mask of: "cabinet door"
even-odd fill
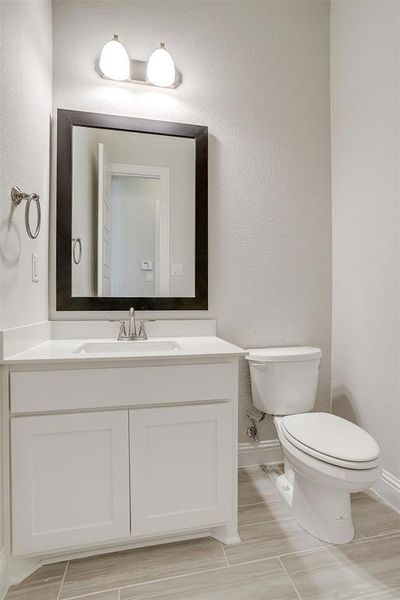
[[[231,406],[229,403],[167,407],[130,410],[131,478],[131,511],[132,532],[134,536],[193,529],[227,522],[231,517],[230,487],[232,472],[232,427]]]
[[[12,535],[14,556],[111,540],[130,536],[129,493],[129,444],[127,411],[106,412],[24,417],[14,418],[11,422],[12,468]]]

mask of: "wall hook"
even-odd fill
[[[39,234],[41,226],[41,210],[40,199],[39,195],[35,193],[29,194],[22,192],[17,186],[13,186],[11,190],[11,199],[14,205],[18,207],[23,200],[27,200],[26,204],[25,213],[25,223],[26,229],[28,236],[32,239],[36,239]],[[37,216],[37,223],[35,231],[33,233],[30,224],[30,211],[31,205],[34,200],[36,202]]]

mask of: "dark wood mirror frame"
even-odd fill
[[[208,127],[202,126],[85,112],[57,109],[57,208],[56,231],[56,309],[62,311],[114,311],[128,310],[132,305],[137,310],[207,310],[208,306]],[[137,132],[195,139],[195,297],[72,297],[72,288],[72,138],[74,126]]]

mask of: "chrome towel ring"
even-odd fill
[[[72,249],[72,253],[73,261],[75,265],[79,265],[81,261],[82,257],[82,242],[80,237],[75,237],[71,239],[73,244]],[[78,247],[78,255],[76,252]]]
[[[17,206],[23,201],[21,200],[27,200],[25,211],[25,225],[28,236],[32,239],[36,239],[39,234],[41,226],[41,208],[39,195],[35,193],[29,194],[22,192],[17,186],[13,186],[11,190],[11,198],[14,205]],[[37,218],[37,222],[36,227],[34,232],[32,232],[30,221],[30,211],[31,205],[34,200],[36,202]]]

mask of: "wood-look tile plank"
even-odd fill
[[[119,590],[117,589],[115,590],[111,590],[103,592],[100,592],[92,594],[76,597],[75,596],[74,600],[119,600]]]
[[[276,496],[271,495],[262,503],[240,506],[238,513],[239,525],[246,525],[263,521],[269,521],[281,518],[286,518],[290,516],[290,512],[288,506],[277,492]]]
[[[238,545],[228,546],[225,549],[228,560],[231,565],[267,558],[271,558],[285,554],[322,547],[327,544],[315,538],[303,530],[292,518],[275,521],[265,522],[261,522],[246,526],[242,526],[239,531],[242,543]]]
[[[355,527],[365,537],[400,531],[400,514],[384,503],[375,495],[371,493],[360,493],[352,496],[352,511]]]
[[[137,586],[121,590],[121,600],[237,600],[297,600],[297,595],[281,565],[278,560],[274,559],[235,567],[230,567],[204,573],[191,575]]]
[[[361,597],[357,598],[357,600],[400,600],[400,588],[395,589],[391,590],[375,594],[375,593],[371,595],[369,593],[366,597],[365,595]]]
[[[65,580],[62,587],[60,598],[63,600],[67,598],[158,579],[225,566],[226,562],[222,545],[218,542],[209,538],[205,538],[191,541],[160,545],[77,560],[70,562]]]
[[[282,557],[282,562],[300,595],[303,600],[354,600],[375,592],[390,593],[400,586],[400,534],[376,538],[336,547],[331,547],[312,552]]]
[[[260,467],[249,467],[239,469],[238,480],[238,500],[239,506],[263,502],[271,496],[276,497],[277,493],[274,483]]]
[[[65,571],[67,562],[49,564],[41,567],[19,584],[11,587],[6,595],[5,600],[57,600],[60,588]]]

